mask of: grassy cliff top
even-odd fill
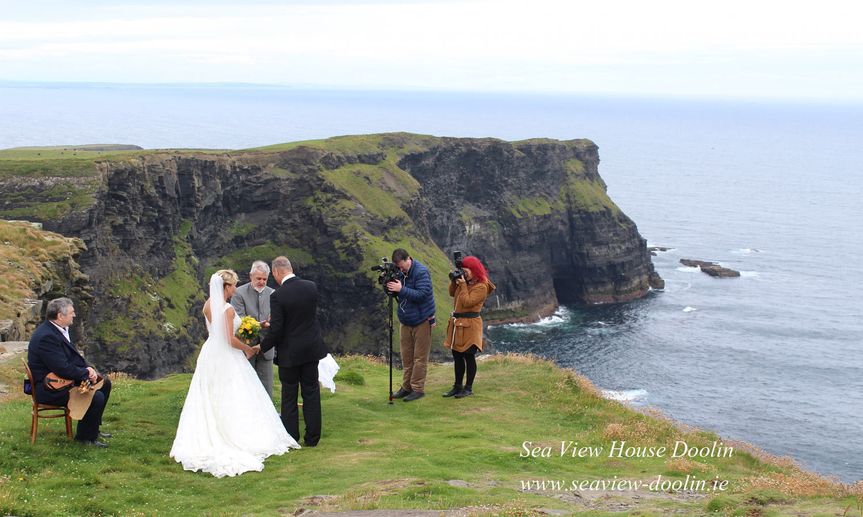
[[[102,160],[123,159],[169,152],[178,154],[189,153],[225,153],[225,150],[194,149],[171,149],[145,150],[137,146],[117,144],[85,144],[87,145],[69,146],[22,147],[0,150],[0,179],[7,177],[53,177],[76,178],[94,176],[96,172],[95,163]]]
[[[765,461],[735,444],[731,457],[670,458],[676,441],[701,449],[721,440],[710,433],[680,429],[667,420],[638,413],[621,404],[601,398],[589,382],[549,362],[521,356],[501,355],[480,362],[474,397],[458,400],[440,398],[451,382],[451,365],[430,365],[426,397],[416,402],[387,404],[387,367],[380,360],[342,356],[336,394],[323,393],[324,434],[319,446],[267,459],[264,471],[225,479],[184,471],[168,455],[191,376],[176,375],[152,382],[117,377],[104,424],[114,435],[109,450],[86,449],[65,439],[62,421],[43,422],[36,445],[29,445],[30,400],[19,393],[0,403],[0,511],[5,515],[202,515],[287,515],[309,508],[317,511],[392,509],[459,509],[475,515],[536,515],[540,510],[607,515],[623,511],[646,515],[728,513],[755,515],[842,514],[843,509],[860,504],[850,489],[796,469],[790,462]],[[664,489],[614,490],[600,487],[601,481],[653,482],[658,478],[673,484],[706,479],[708,488],[691,492]],[[649,458],[609,457],[609,448],[625,440],[627,446],[670,447],[666,456]],[[0,364],[0,380],[18,386],[20,364]],[[572,455],[573,447],[603,447],[595,457]],[[725,490],[711,490],[713,480],[729,483]],[[572,482],[587,484],[580,490],[571,490]]]
[[[94,144],[59,146],[41,146],[0,149],[0,178],[16,176],[37,177],[85,177],[95,174],[95,163],[101,160],[124,159],[157,154],[219,154],[276,153],[306,147],[345,154],[360,154],[393,151],[400,156],[413,152],[425,150],[442,142],[446,137],[399,132],[378,134],[338,136],[324,139],[291,142],[240,150],[179,148],[159,149],[143,149],[137,146],[121,144]],[[591,141],[583,139],[565,141],[543,138],[537,138],[510,143],[517,145],[553,143],[578,146],[590,145]],[[479,138],[471,140],[504,142],[493,138]]]

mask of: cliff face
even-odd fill
[[[547,311],[561,303],[595,304],[630,300],[644,295],[652,283],[659,285],[660,280],[654,271],[646,246],[635,225],[606,195],[606,186],[598,174],[599,159],[596,145],[586,140],[559,142],[543,140],[509,143],[492,140],[466,140],[444,139],[443,144],[427,151],[406,156],[399,164],[423,185],[422,195],[415,209],[415,219],[428,223],[427,230],[437,244],[446,251],[461,249],[480,256],[503,281],[489,309],[499,317],[509,314],[516,318]]]
[[[0,291],[0,342],[24,340],[42,320],[43,300],[66,296],[74,298],[85,311],[92,299],[87,276],[82,273],[76,260],[85,248],[83,242],[76,238],[67,238],[52,232],[43,231],[38,224],[19,221],[0,221],[0,281],[3,287]]]
[[[79,258],[95,297],[84,313],[79,333],[91,357],[105,369],[119,369],[143,376],[157,376],[189,366],[206,332],[200,315],[209,275],[218,268],[234,268],[244,281],[251,262],[284,254],[292,260],[299,275],[319,283],[321,318],[328,344],[336,351],[380,353],[386,350],[386,299],[369,268],[397,247],[404,247],[432,270],[440,320],[445,322],[451,302],[446,291],[450,252],[456,248],[482,258],[500,289],[487,305],[487,319],[528,319],[547,314],[560,302],[597,303],[627,300],[643,295],[656,277],[645,245],[634,224],[608,198],[598,171],[597,147],[587,140],[506,142],[488,139],[451,139],[402,134],[334,138],[230,153],[178,152],[132,152],[98,157],[85,175],[78,166],[74,183],[85,186],[69,196],[90,201],[42,219],[37,200],[58,204],[44,193],[72,181],[56,172],[40,179],[46,186],[41,192],[30,177],[0,174],[3,190],[0,205],[20,216],[43,221],[48,229],[82,238],[88,248]],[[442,342],[440,325],[433,339]]]

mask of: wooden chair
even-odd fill
[[[35,443],[38,429],[38,420],[41,418],[65,418],[66,433],[68,438],[72,440],[72,420],[67,406],[58,406],[39,403],[36,398],[36,388],[32,373],[25,359],[21,358],[27,376],[31,384],[32,408],[31,439],[31,444]]]

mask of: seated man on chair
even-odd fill
[[[70,389],[77,389],[71,384],[65,388],[57,390],[49,390],[45,385],[44,379],[50,372],[63,379],[73,380],[74,386],[88,380],[95,385],[100,377],[94,368],[88,366],[83,357],[71,343],[69,328],[76,314],[71,300],[67,298],[57,298],[48,303],[46,313],[46,321],[36,329],[29,342],[28,355],[28,364],[32,373],[36,398],[39,403],[63,406],[68,405]],[[107,447],[107,444],[98,439],[111,437],[99,431],[103,413],[111,391],[111,381],[104,375],[104,384],[94,395],[87,411],[78,424],[75,439],[84,444],[99,447]]]

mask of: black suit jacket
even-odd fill
[[[318,361],[326,356],[328,351],[323,341],[319,324],[316,317],[318,294],[316,284],[312,281],[291,277],[271,294],[270,302],[271,314],[270,329],[260,346],[263,353],[272,348],[276,348],[276,365],[287,367]]]
[[[28,364],[32,372],[35,384],[34,388],[39,402],[49,404],[65,405],[68,400],[68,389],[55,392],[45,390],[42,382],[47,373],[53,372],[63,378],[75,380],[76,384],[88,378],[89,374],[86,361],[75,348],[65,338],[60,330],[50,322],[45,321],[36,330],[32,336],[28,346]]]

